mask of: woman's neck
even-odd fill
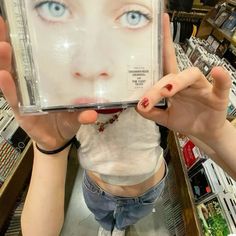
[[[121,108],[116,108],[118,109],[104,109],[96,110],[97,113],[102,114],[111,114],[115,113],[120,112],[124,109]]]

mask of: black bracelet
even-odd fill
[[[74,144],[77,149],[80,147],[80,143],[79,142],[76,138],[75,136],[70,140],[66,143],[66,144],[59,148],[54,150],[49,150],[51,151],[41,149],[37,144],[36,142],[36,147],[40,152],[45,154],[50,155],[56,154],[62,151],[68,147],[68,146],[72,144],[72,145]]]

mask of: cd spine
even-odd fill
[[[24,113],[31,112],[38,112],[40,106],[39,102],[37,90],[37,86],[36,73],[34,67],[34,61],[33,61],[31,45],[28,31],[27,22],[25,11],[24,1],[20,0],[11,0],[13,1],[2,0],[1,5],[2,11],[8,25],[10,37],[10,41],[13,48],[13,73],[15,78],[17,82],[17,89],[19,101],[20,110]]]

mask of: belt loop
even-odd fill
[[[141,197],[138,197],[134,198],[134,203],[140,203],[141,199]]]

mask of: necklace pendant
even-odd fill
[[[98,130],[99,132],[103,132],[105,128],[104,127],[100,127]]]
[[[124,109],[117,114],[113,115],[114,116],[105,122],[101,122],[97,121],[96,124],[98,132],[104,132],[105,128],[108,126],[110,125],[108,124],[113,124],[116,120],[117,122],[120,115],[125,109]]]
[[[100,123],[99,129],[98,130],[99,132],[103,132],[105,129],[105,125],[107,124],[103,123]]]

